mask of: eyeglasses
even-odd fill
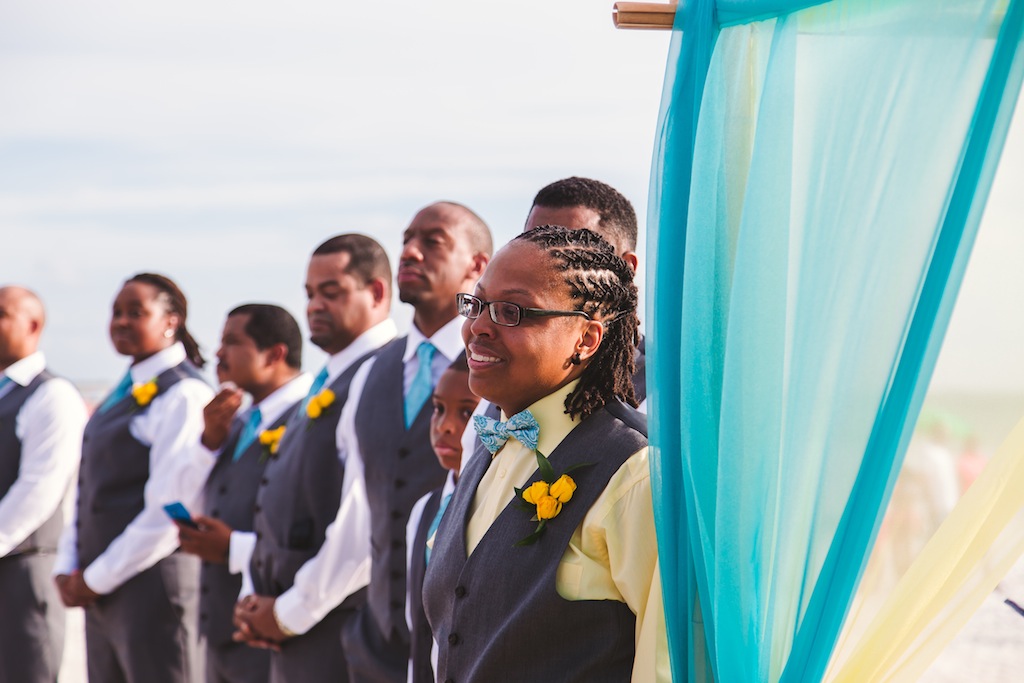
[[[459,314],[469,319],[476,319],[482,314],[485,308],[489,310],[490,319],[497,325],[512,327],[519,326],[525,317],[553,316],[580,316],[592,321],[592,319],[588,314],[582,311],[569,311],[549,310],[524,307],[510,302],[498,301],[486,302],[475,296],[460,292],[456,297],[457,309]]]

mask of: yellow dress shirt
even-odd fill
[[[572,536],[556,574],[556,591],[564,598],[570,600],[616,600],[625,603],[636,615],[635,658],[631,681],[635,683],[671,681],[659,569],[647,447],[628,458],[611,479]],[[470,508],[466,534],[466,550],[471,554],[488,529],[515,495],[514,487],[523,487],[538,467],[534,452],[512,438],[496,453],[476,492]],[[573,382],[529,407],[539,426],[538,451],[549,456],[580,421],[564,413],[564,400],[578,383]]]

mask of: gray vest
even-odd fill
[[[269,459],[265,447],[256,438],[236,461],[233,454],[244,427],[243,422],[237,415],[233,422],[230,434],[206,482],[204,515],[222,520],[234,530],[246,532],[253,530],[253,511],[260,482]],[[234,629],[232,621],[234,608],[242,583],[241,574],[230,574],[227,564],[211,563],[203,561],[200,576],[200,631],[212,645],[227,645],[233,642],[231,638]],[[299,405],[295,404],[283,413],[269,428],[274,430],[288,421]]]
[[[432,404],[428,400],[407,430],[404,425],[403,358],[407,338],[402,337],[383,347],[369,373],[356,414],[356,433],[363,458],[368,499],[371,512],[371,540],[372,570],[368,596],[370,610],[382,633],[389,640],[395,635],[403,642],[408,642],[409,636],[405,619],[406,579],[406,528],[412,508],[421,497],[444,484],[447,473],[439,464],[430,443],[429,427]]]
[[[253,517],[253,526],[257,540],[250,567],[255,590],[260,595],[278,596],[293,586],[295,573],[317,554],[324,541],[327,527],[337,518],[345,469],[338,457],[336,433],[340,415],[347,399],[351,380],[359,366],[374,354],[370,353],[356,361],[330,385],[336,396],[334,403],[316,420],[310,420],[305,411],[305,401],[301,401],[287,423],[287,428],[280,442],[278,454],[268,462],[259,483]]]
[[[439,508],[444,488],[435,491],[426,502],[416,531],[411,558],[408,597],[409,601],[412,626],[410,637],[410,657],[412,664],[412,683],[436,683],[431,663],[432,633],[424,611],[422,593],[424,577],[426,567],[425,554],[426,541],[430,526]]]
[[[4,498],[18,477],[21,461],[22,445],[16,434],[16,418],[24,403],[45,382],[55,377],[46,370],[42,370],[26,387],[12,382],[11,390],[0,400],[0,501]],[[61,505],[58,505],[52,515],[37,529],[9,553],[7,557],[27,553],[55,551],[62,527]]]
[[[144,489],[150,474],[149,447],[135,439],[130,432],[131,419],[149,410],[149,406],[139,406],[130,394],[103,413],[97,411],[89,420],[84,430],[77,507],[78,566],[84,569],[92,563],[144,508]],[[156,380],[160,394],[185,378],[201,379],[198,371],[189,362],[184,362],[158,375]]]
[[[465,541],[469,510],[481,480],[492,460],[482,445],[469,462],[437,534],[424,585],[424,609],[440,647],[437,680],[464,683],[515,679],[593,682],[629,682],[634,658],[635,616],[625,604],[614,600],[567,600],[557,595],[556,570],[574,531],[624,461],[647,444],[645,416],[615,401],[579,424],[549,456],[556,473],[578,463],[595,463],[571,473],[578,486],[572,499],[533,545],[518,547],[513,545],[536,529],[529,512],[510,502],[490,527],[468,559]],[[524,485],[540,478],[536,471]]]

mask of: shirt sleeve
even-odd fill
[[[339,509],[335,519],[327,528],[324,541],[317,554],[303,565],[295,575],[293,586],[278,597],[275,603],[275,614],[284,627],[297,634],[304,634],[351,594],[368,585],[370,578],[370,513],[364,477],[363,463],[354,434],[354,415],[372,359],[362,365],[353,377],[348,398],[340,416],[336,442],[339,456],[345,468]]]
[[[37,529],[59,508],[67,493],[80,461],[82,434],[87,418],[84,402],[71,384],[63,379],[55,378],[43,383],[25,402],[19,411],[15,421],[15,432],[21,442],[22,450],[17,478],[0,501],[0,557],[5,556]]]
[[[112,592],[126,581],[172,553],[178,546],[177,529],[163,510],[163,505],[179,501],[193,511],[213,461],[194,458],[193,452],[204,428],[203,408],[212,399],[212,390],[200,380],[184,379],[154,399],[148,411],[135,418],[131,424],[132,434],[143,443],[150,444],[150,474],[144,490],[144,509],[130,522],[126,528],[84,572],[83,578],[89,587],[101,594]]]
[[[417,550],[414,546],[416,534],[427,502],[432,494],[428,493],[416,502],[411,511],[406,531],[406,556],[407,577],[411,577],[413,573],[413,559]],[[406,599],[405,616],[409,631],[412,632],[412,595]],[[426,550],[419,547],[418,552],[422,554]]]

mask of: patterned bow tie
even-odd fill
[[[473,418],[475,428],[483,443],[493,456],[509,439],[513,437],[532,450],[536,450],[538,445],[539,427],[535,418],[528,409],[514,415],[507,422],[502,422],[483,415],[478,415]]]

